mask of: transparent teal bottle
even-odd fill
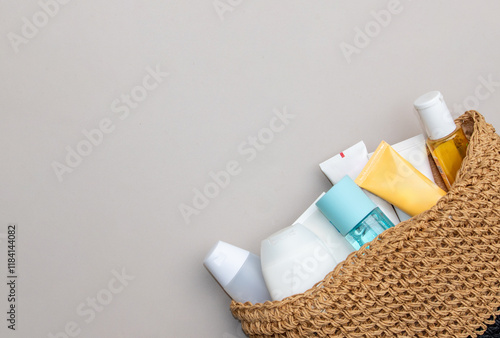
[[[330,189],[316,204],[319,209],[325,216],[356,250],[360,249],[364,244],[370,242],[385,230],[395,225],[391,222],[387,217],[366,195],[356,184],[350,177],[346,176]]]

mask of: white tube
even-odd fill
[[[340,181],[344,176],[348,175],[354,181],[368,162],[368,154],[366,146],[363,141],[361,141],[348,149],[320,164],[320,167],[323,172],[334,185]],[[381,198],[365,190],[363,190],[366,194],[381,210],[390,220],[395,225],[399,223],[400,221],[392,205]]]

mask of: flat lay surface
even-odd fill
[[[423,132],[413,109],[413,100],[431,90],[440,90],[455,118],[470,108],[479,111],[487,121],[500,129],[500,86],[499,3],[495,1],[411,1],[331,2],[218,0],[193,3],[177,1],[39,1],[0,2],[0,112],[3,122],[0,126],[0,293],[0,337],[245,337],[229,309],[230,299],[201,264],[205,255],[219,239],[258,254],[262,239],[289,225],[330,185],[318,164],[363,139],[371,153],[383,139],[391,145]]]

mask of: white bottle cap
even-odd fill
[[[247,251],[222,241],[218,241],[206,256],[204,260],[204,265],[221,285],[223,287],[227,286],[240,270],[247,259],[250,253]]]
[[[457,127],[445,102],[442,94],[438,91],[432,91],[421,96],[414,102],[414,106],[417,112],[418,112],[428,136],[432,140],[436,140],[447,136],[454,132]]]

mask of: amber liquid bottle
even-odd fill
[[[428,136],[427,145],[434,160],[448,189],[450,189],[454,182],[461,165],[463,159],[466,155],[466,150],[468,145],[468,141],[461,127],[456,125],[446,104],[440,91],[432,91],[421,96],[414,102],[414,106],[420,117]]]

